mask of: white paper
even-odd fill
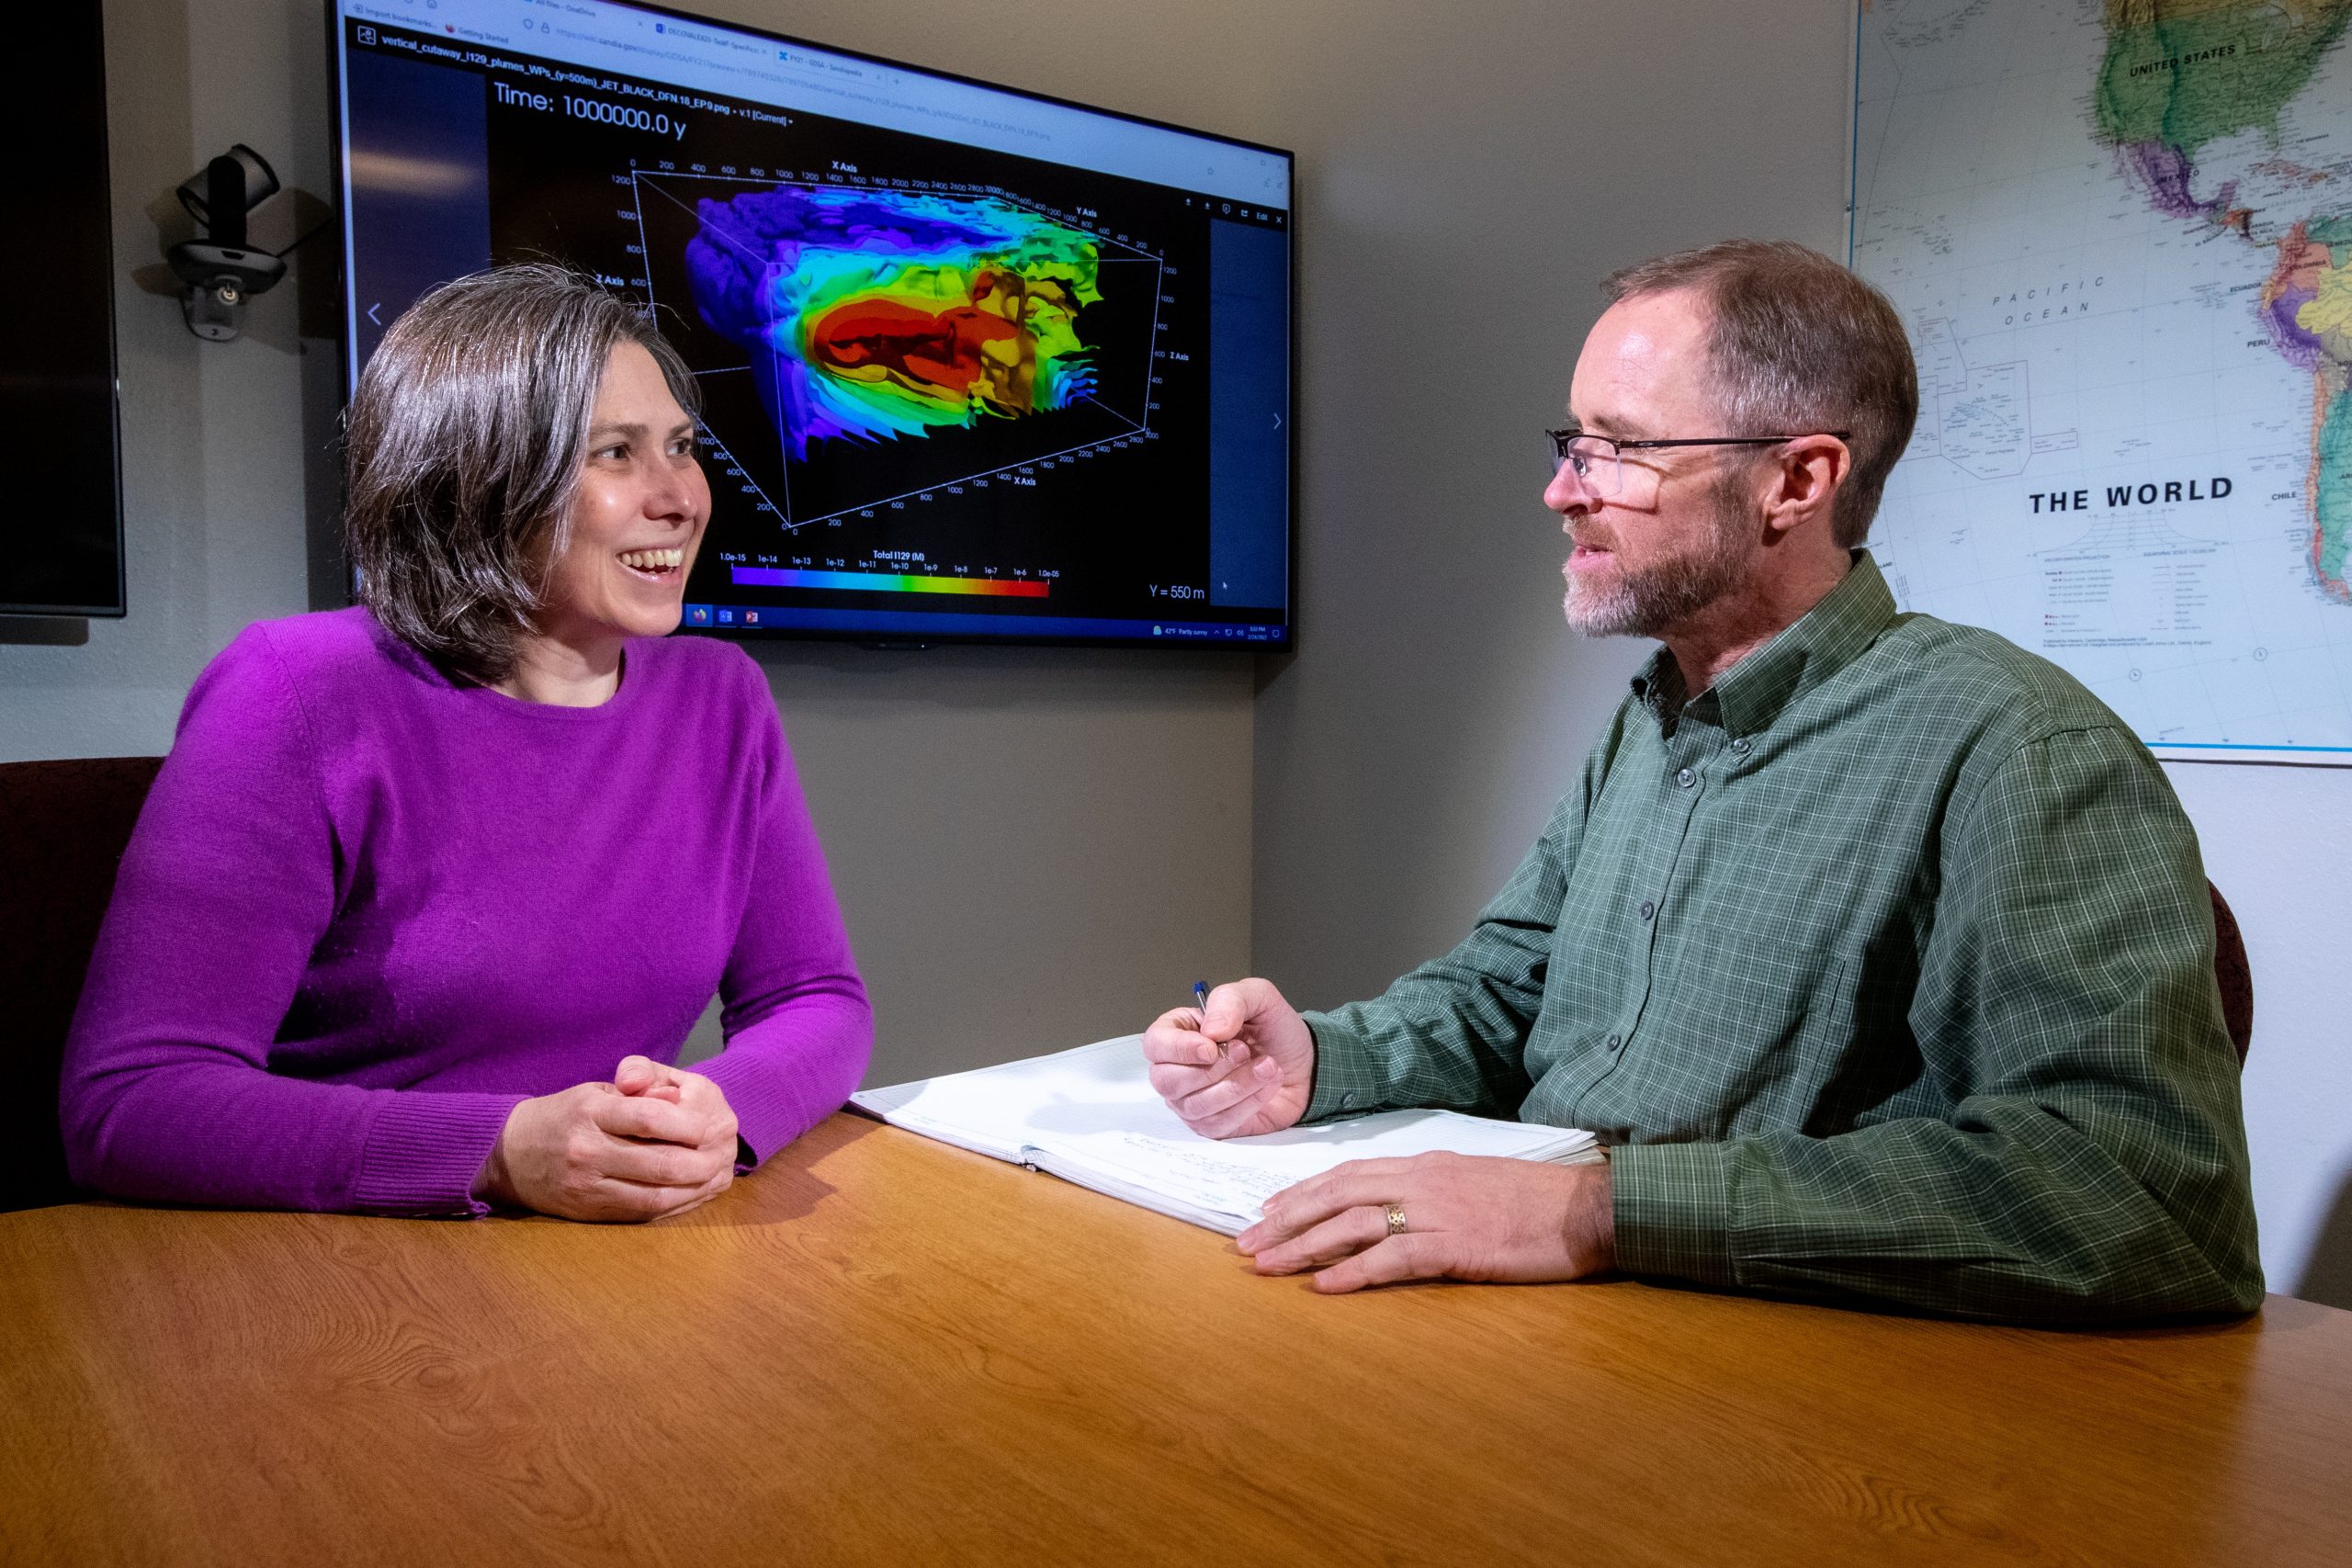
[[[891,1122],[999,1158],[1020,1161],[1024,1148],[1057,1134],[1125,1129],[1162,1135],[1192,1135],[1148,1084],[1139,1036],[1133,1034],[1047,1055],[857,1093],[852,1101]]]
[[[854,1095],[854,1102],[895,1124],[993,1157],[1030,1164],[1094,1190],[1229,1235],[1255,1223],[1268,1196],[1349,1160],[1406,1156],[1436,1151],[1573,1162],[1599,1157],[1589,1133],[1430,1110],[1397,1111],[1248,1138],[1211,1140],[1192,1133],[1149,1086],[1138,1034],[1035,1058]]]

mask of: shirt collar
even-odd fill
[[[1868,549],[1852,551],[1852,566],[1842,581],[1799,619],[1725,671],[1699,701],[1714,700],[1724,733],[1734,736],[1765,731],[1797,695],[1825,682],[1870,646],[1896,616],[1896,604]],[[1679,715],[1688,696],[1681,672],[1667,649],[1660,646],[1632,682],[1634,697],[1663,720]]]

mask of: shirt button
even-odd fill
[[[1677,784],[1686,790],[1693,787],[1696,782],[1696,775],[1690,768],[1683,767],[1679,770],[1675,776]]]
[[[1751,749],[1751,744],[1747,738],[1742,737],[1732,739],[1729,749],[1736,754],[1745,756]]]
[[[1622,1035],[1612,1034],[1606,1043],[1606,1050],[1611,1053],[1618,1051],[1622,1043]]]
[[[1640,907],[1639,914],[1642,921],[1649,921],[1655,914],[1655,904],[1650,901],[1644,901]]]
[[[1340,1110],[1352,1110],[1356,1105],[1357,1098],[1353,1091],[1342,1093],[1339,1104]]]

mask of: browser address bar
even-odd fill
[[[688,51],[590,33],[559,25],[549,29],[559,38],[650,58],[701,66],[783,86],[797,87],[841,100],[894,110],[928,118],[1045,141],[1052,141],[1050,133],[1034,127],[904,101],[891,96],[854,89],[820,74],[770,69],[723,60],[714,60]]]
[[[808,78],[797,73],[779,73],[673,48],[666,48],[585,32],[558,25],[548,29],[558,38],[650,58],[710,68],[775,83],[795,82],[821,86],[831,85],[820,78]]]

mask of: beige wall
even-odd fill
[[[1746,232],[1842,248],[1849,29],[1839,0],[1784,0],[1772,6],[1485,4],[1461,11],[1406,5],[1353,6],[1351,26],[1296,27],[1283,41],[1299,64],[1268,129],[1297,147],[1309,172],[1302,231],[1309,256],[1303,326],[1306,496],[1302,552],[1304,651],[1261,681],[1257,735],[1256,958],[1301,1003],[1328,1004],[1368,990],[1453,942],[1529,845],[1649,645],[1575,640],[1562,626],[1559,520],[1542,506],[1542,428],[1561,423],[1575,352],[1601,305],[1597,281],[1612,268],[1680,245]]]

